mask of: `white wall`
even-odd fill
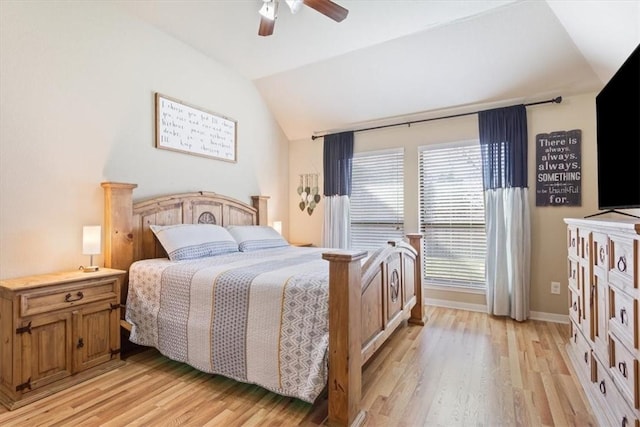
[[[529,183],[532,229],[531,311],[564,314],[568,313],[567,293],[566,246],[566,226],[562,219],[566,217],[583,217],[597,212],[596,137],[595,130],[595,92],[576,96],[565,96],[562,104],[549,104],[527,107],[529,151]],[[472,139],[478,140],[478,129],[477,114],[453,119],[438,120],[425,123],[356,133],[354,151],[358,152],[400,147],[405,148],[405,228],[407,232],[418,232],[418,146]],[[582,129],[582,207],[535,207],[535,135],[571,129]],[[291,199],[289,232],[292,240],[304,240],[320,244],[323,207],[322,201],[313,215],[319,214],[317,218],[307,218],[305,214],[295,213],[297,181],[292,180],[299,170],[309,168],[322,157],[322,141],[291,141],[289,194]],[[467,293],[427,290],[426,297],[441,300],[449,300],[464,304],[478,305],[486,303],[484,295]],[[560,295],[550,294],[550,281],[558,281],[562,284]]]
[[[83,225],[102,224],[103,198],[100,181],[137,182],[134,198],[145,198],[170,192],[206,190],[228,195],[249,203],[251,194],[270,195],[269,219],[288,220],[288,142],[252,83],[233,71],[166,35],[102,2],[1,1],[0,9],[0,279],[74,268],[89,261],[81,252],[81,230]],[[155,91],[238,120],[238,163],[231,163],[154,148],[154,95]]]

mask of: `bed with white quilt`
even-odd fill
[[[129,339],[136,344],[153,347],[169,358],[186,363],[202,371],[261,386],[276,393],[312,403],[326,390],[328,401],[328,423],[332,425],[356,425],[365,418],[360,408],[362,366],[404,321],[423,326],[425,320],[420,281],[421,235],[408,235],[408,242],[393,242],[370,253],[290,246],[273,228],[267,226],[267,196],[252,196],[252,205],[218,194],[203,192],[174,194],[133,202],[134,184],[108,182],[102,184],[105,192],[105,266],[129,271],[121,299],[126,302],[122,325],[131,332]]]

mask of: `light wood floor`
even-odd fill
[[[568,325],[531,321],[520,323],[479,313],[428,307],[429,322],[425,327],[402,327],[366,366],[363,375],[363,406],[366,412],[365,426],[592,426],[596,425],[580,386],[574,380],[564,348],[568,334]],[[22,408],[10,412],[0,407],[0,426],[117,426],[130,425],[153,426],[178,425],[201,426],[282,426],[294,425],[315,426],[323,423],[327,403],[323,399],[314,406],[268,392],[258,387],[199,372],[183,364],[170,361],[152,349],[128,357],[123,367]]]

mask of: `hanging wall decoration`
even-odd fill
[[[549,133],[543,133],[536,135],[536,206],[581,206],[581,129],[576,129],[567,131],[556,131]]]
[[[321,199],[318,186],[318,174],[299,174],[299,185],[297,189],[297,192],[300,197],[299,207],[302,212],[306,211],[310,216]]]

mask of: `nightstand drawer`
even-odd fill
[[[89,279],[73,284],[65,284],[64,286],[48,287],[43,289],[31,290],[20,295],[20,314],[22,317],[47,312],[109,299],[117,299],[118,279],[114,278],[104,278],[102,279]]]

